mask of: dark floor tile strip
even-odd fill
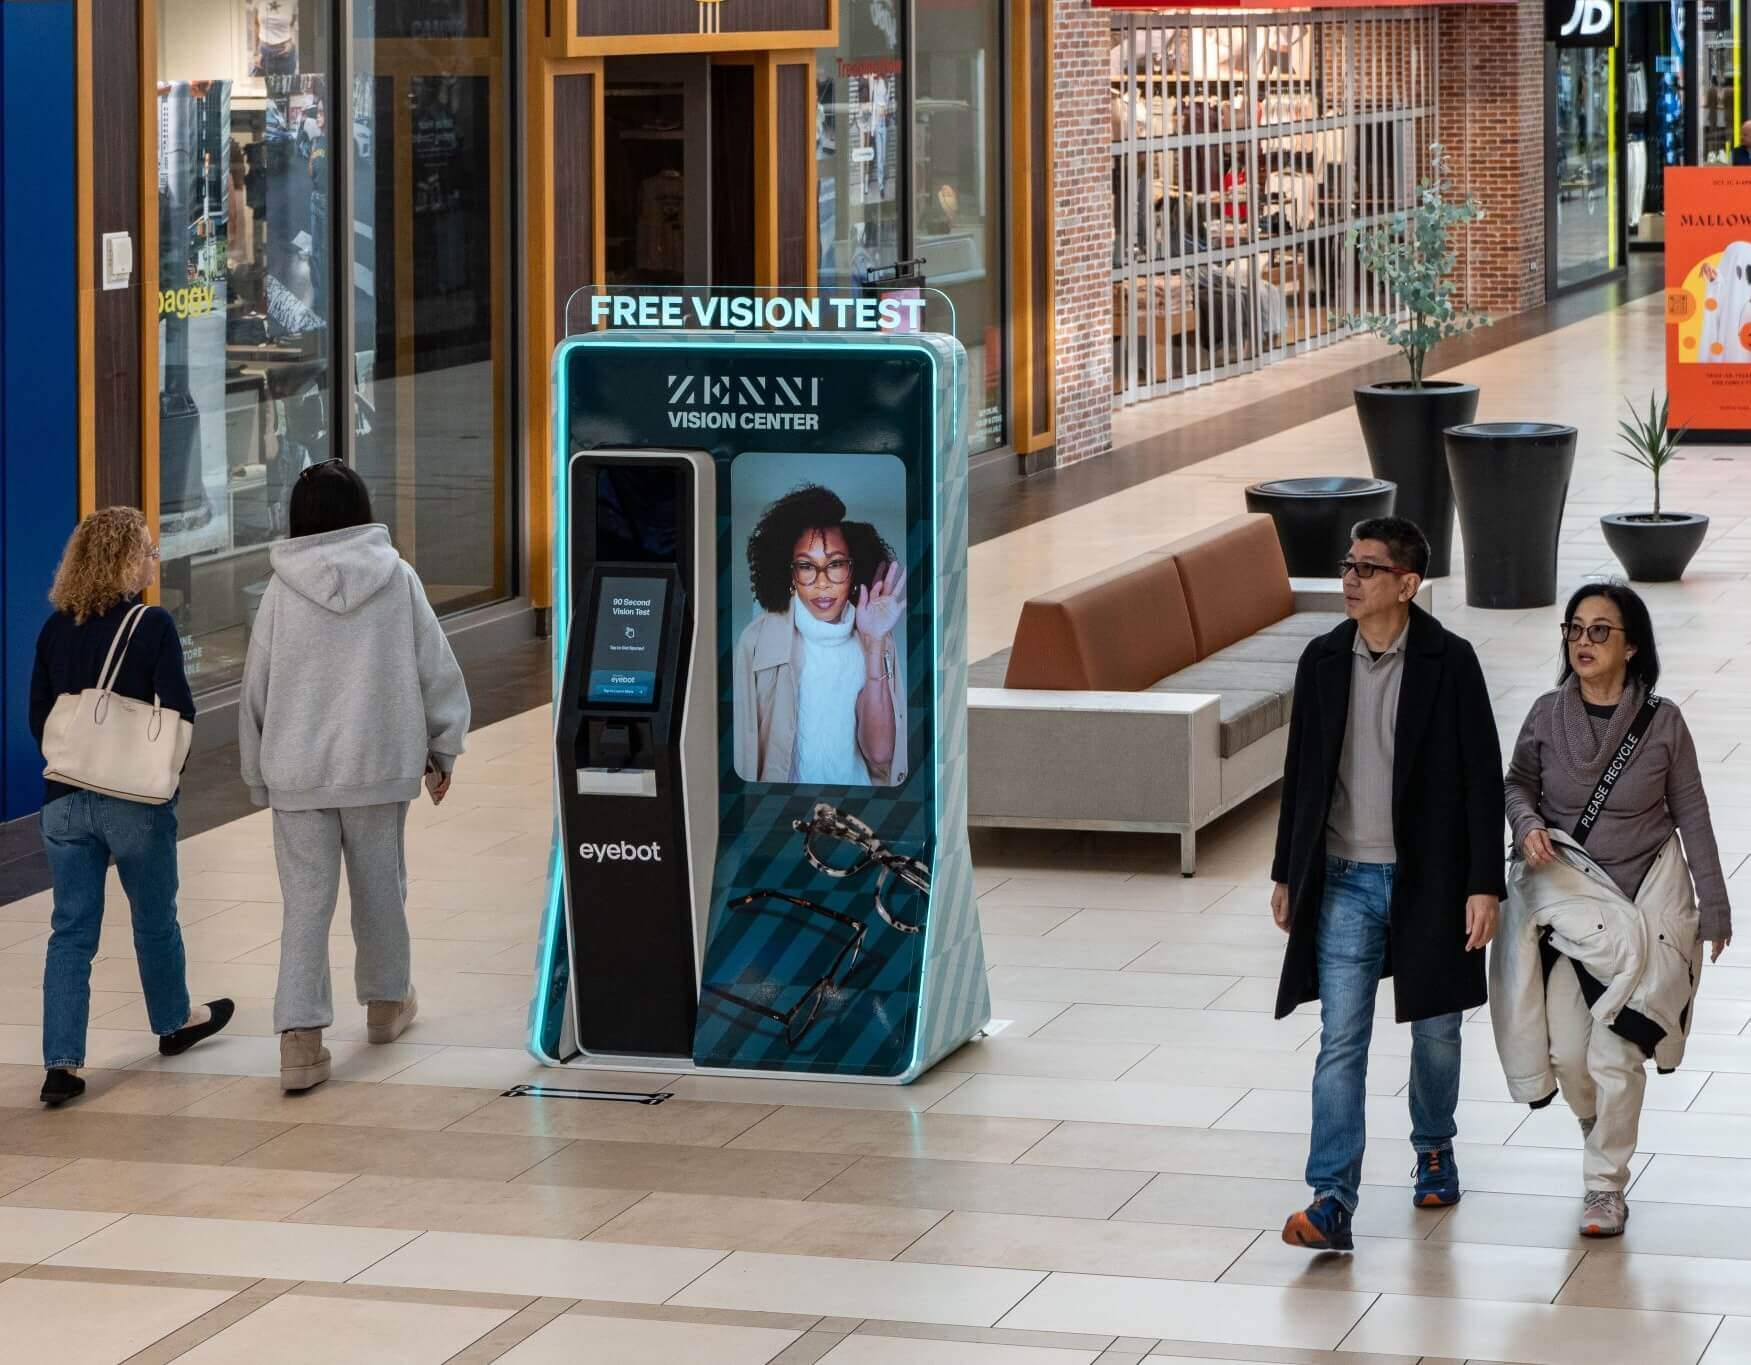
[[[490,1365],[566,1312],[574,1301],[560,1298],[541,1298],[530,1303],[508,1319],[450,1358],[445,1365]]]
[[[295,1282],[282,1280],[262,1280],[123,1361],[121,1365],[168,1365],[252,1314],[289,1290]]]

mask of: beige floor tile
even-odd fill
[[[293,1169],[430,1178],[509,1180],[556,1153],[566,1144],[561,1140],[535,1137],[304,1124],[262,1143],[237,1158],[234,1164],[260,1168]],[[205,1123],[228,1122],[224,1120],[200,1120]]]
[[[0,1262],[24,1264],[42,1261],[70,1247],[116,1221],[117,1214],[65,1210],[57,1208],[3,1207],[0,1211]]]
[[[392,1083],[480,1088],[501,1092],[521,1083],[572,1086],[577,1073],[561,1072],[538,1063],[525,1050],[482,1047],[448,1046],[384,1080]],[[588,1074],[588,1088],[651,1091],[666,1088],[666,1077],[615,1073],[609,1075],[625,1078],[624,1082],[605,1083],[599,1074]]]
[[[66,1160],[80,1157],[210,1164],[223,1164],[258,1147],[286,1130],[283,1124],[124,1113],[80,1112],[76,1106],[68,1110],[27,1113],[12,1111],[17,1117],[0,1118],[0,1152],[58,1157]]]
[[[1154,1050],[1148,1044],[1114,1044],[1063,1042],[1000,1036],[967,1043],[938,1066],[936,1075],[952,1072],[1007,1076],[1051,1077],[1071,1079],[1116,1080],[1141,1063]]]
[[[307,1365],[312,1361],[394,1360],[400,1365],[439,1365],[512,1315],[511,1310],[291,1294],[282,1295],[178,1358],[178,1365],[225,1365],[246,1360],[255,1365]]]
[[[346,1182],[345,1175],[292,1170],[263,1171],[236,1167],[84,1158],[77,1160],[8,1195],[3,1202],[10,1206],[140,1213],[197,1218],[222,1218],[271,1221],[283,1219]]]
[[[1311,1129],[1311,1106],[1309,1093],[1254,1089],[1217,1120],[1216,1128],[1285,1133],[1308,1133]],[[1460,1100],[1456,1114],[1459,1131],[1473,1143],[1504,1143],[1526,1121],[1527,1111],[1523,1105]],[[1410,1122],[1406,1102],[1395,1097],[1373,1095],[1366,1100],[1366,1124],[1370,1138],[1393,1139],[1408,1136]]]
[[[125,1067],[146,1057],[157,1055],[157,1037],[149,1032],[89,1028],[84,1065],[94,1068],[112,1069]],[[0,1063],[41,1067],[44,1062],[40,1022],[33,1025],[0,1025]],[[0,982],[0,994],[11,988]]]
[[[1219,1045],[1270,1050],[1294,1051],[1319,1033],[1318,1020],[1298,1015],[1282,1020],[1227,1011],[1074,1004],[1040,1031],[1040,1037],[1089,1041],[1189,1044],[1206,1041]]]
[[[1668,1256],[1694,1255],[1751,1261],[1751,1244],[1744,1236],[1745,1216],[1741,1208],[1723,1204],[1700,1205],[1668,1203],[1631,1194],[1631,1218],[1624,1237],[1607,1240],[1581,1238],[1577,1230],[1582,1207],[1578,1170],[1570,1196],[1509,1196],[1469,1191],[1462,1203],[1441,1220],[1431,1239],[1469,1242],[1486,1246],[1575,1247],[1599,1256],[1622,1253]]]
[[[981,901],[978,912],[980,925],[985,932],[1015,936],[1042,936],[1066,921],[1077,912],[1067,907],[1025,905],[995,906]]]
[[[1234,1108],[1248,1092],[1241,1088],[1194,1087],[1131,1082],[1004,1076],[974,1076],[931,1110],[932,1114],[966,1114],[1061,1120],[1207,1127]]]
[[[372,1127],[436,1130],[446,1128],[492,1101],[494,1091],[400,1084],[392,1089],[370,1084],[334,1080],[307,1092],[287,1095],[276,1080],[245,1077],[179,1111],[187,1116],[253,1119],[287,1124],[316,1123]]]
[[[353,1277],[351,1283],[640,1303],[662,1303],[721,1259],[721,1252],[670,1248],[604,1244],[547,1238],[428,1232]]]
[[[623,1142],[576,1142],[518,1177],[518,1183],[552,1184],[677,1193],[801,1199],[810,1196],[855,1161],[847,1155],[732,1150]]]
[[[275,1032],[272,1019],[272,998],[227,997],[233,999],[236,1011],[221,1036],[226,1039],[242,1036],[268,1036]],[[143,998],[137,997],[92,1022],[96,1028],[144,1031],[151,1029]],[[209,1048],[215,1044],[207,1043],[202,1048]]]
[[[365,1227],[409,1227],[424,1230],[580,1239],[641,1199],[639,1191],[511,1184],[498,1181],[361,1175],[290,1215],[290,1221]]]
[[[1694,1365],[1713,1334],[1720,1319],[1702,1314],[1664,1313],[1382,1295],[1343,1344],[1346,1351],[1417,1356],[1428,1355],[1483,1361],[1513,1361],[1533,1365],[1599,1365],[1604,1360],[1633,1362],[1637,1365]]]
[[[1188,942],[1161,943],[1127,965],[1127,970],[1140,973],[1196,974],[1263,978],[1273,971],[1281,971],[1284,950],[1280,942],[1270,945]],[[1242,918],[1234,915],[1199,917],[1214,923],[1228,923]]]
[[[30,1184],[66,1164],[64,1159],[41,1156],[10,1155],[0,1152],[0,1195],[6,1194]]]
[[[522,1096],[491,1100],[451,1126],[454,1132],[512,1134],[598,1141],[622,1141],[720,1148],[776,1111],[769,1105],[714,1103],[676,1099],[657,1105]]]
[[[1639,1309],[1672,1313],[1744,1313],[1751,1300],[1751,1261],[1664,1254],[1629,1254],[1588,1256],[1554,1302],[1568,1306]]]
[[[1719,1205],[1728,1207],[1751,1208],[1751,1167],[1744,1159],[1687,1157],[1662,1154],[1653,1158],[1630,1186],[1630,1196],[1638,1202],[1657,1201],[1682,1205]]]
[[[1751,1317],[1727,1317],[1703,1357],[1700,1365],[1751,1365]]]
[[[1100,1219],[1109,1218],[1148,1182],[1150,1175],[1141,1171],[1086,1170],[939,1160],[863,1158],[819,1190],[816,1198],[907,1207]]]
[[[1717,1073],[1708,1077],[1690,1108],[1690,1112],[1751,1115],[1751,1075]]]
[[[226,1290],[157,1287],[14,1277],[0,1284],[0,1340],[5,1340],[9,1358],[22,1362],[54,1362],[58,1365],[115,1365],[223,1303],[231,1294]],[[77,1322],[78,1332],[68,1332],[69,1322]]]
[[[415,1235],[409,1230],[383,1230],[208,1218],[194,1219],[135,1214],[126,1216],[49,1259],[48,1264],[198,1275],[248,1276],[279,1279],[344,1281],[407,1243]]]
[[[1066,1002],[1038,1001],[1002,996],[994,991],[992,1006],[992,1025],[1002,1021],[1001,1036],[1015,1038],[1036,1036],[1039,1030],[1070,1007]]]
[[[896,1209],[864,1204],[653,1193],[591,1234],[591,1240],[819,1256],[892,1259],[947,1216],[940,1210]]]
[[[1306,1206],[1312,1194],[1301,1179],[1255,1179],[1160,1173],[1114,1216],[1116,1220],[1201,1227],[1248,1229],[1276,1235],[1291,1213]],[[1420,1240],[1430,1236],[1442,1221],[1440,1216],[1414,1207],[1403,1188],[1363,1186],[1354,1224],[1357,1236]]]
[[[1050,1121],[946,1114],[914,1114],[787,1107],[754,1125],[731,1143],[731,1148],[839,1153],[862,1156],[892,1156],[1009,1163],[1039,1141],[1053,1126]]]
[[[892,1337],[859,1333],[849,1336],[822,1357],[822,1365],[1092,1365],[1099,1353],[1094,1351],[975,1342],[928,1340],[912,1337]]]
[[[695,1073],[681,1076],[658,1087],[672,1092],[678,1099],[770,1106],[799,1106],[915,1112],[925,1110],[961,1085],[968,1079],[963,1071],[939,1067],[911,1084],[905,1086],[771,1078],[729,1077]],[[579,1085],[593,1084],[591,1072],[577,1073]]]
[[[1335,1291],[1319,1291],[1105,1276],[1053,1274],[1001,1322],[1001,1326],[1038,1331],[1093,1332],[1145,1337],[1320,1350],[1334,1350],[1372,1301],[1370,1295]]]
[[[1134,876],[1122,877],[1065,873],[1055,876],[1016,876],[980,898],[981,911],[987,906],[1041,905],[1149,913],[1197,913],[1223,897],[1231,887],[1214,880]],[[1134,937],[1148,937],[1140,928]]]
[[[1029,966],[1119,970],[1139,958],[1154,945],[1154,940],[1146,938],[1124,940],[1072,941],[1025,935],[1010,935],[988,932],[983,935],[985,959],[989,967]]]
[[[733,1253],[677,1294],[671,1302],[686,1306],[780,1313],[815,1313],[850,1318],[992,1326],[1043,1278],[1033,1272],[739,1252]]]
[[[1171,1007],[1201,1010],[1234,985],[1234,978],[1226,976],[1210,977],[1160,973],[1145,973],[1045,965],[1039,966],[1001,965],[992,967],[989,974],[992,991],[1006,999],[1048,1000],[1069,1003]]]
[[[1577,1250],[1492,1246],[1360,1237],[1353,1256],[1319,1256],[1284,1244],[1279,1237],[1265,1234],[1223,1276],[1221,1282],[1432,1297],[1551,1303],[1584,1254]]]
[[[765,1365],[797,1339],[800,1333],[782,1329],[571,1314],[561,1315],[500,1358],[502,1365],[575,1365],[581,1361],[597,1360],[622,1365],[668,1365],[681,1361],[708,1361],[715,1365]]]
[[[39,986],[11,985],[0,991],[0,1024],[40,1028],[43,1020],[43,993]],[[91,995],[90,1018],[94,1023],[116,1010],[141,998],[137,992],[115,991],[93,991]]]
[[[1235,1047],[1163,1044],[1123,1077],[1128,1082],[1166,1084],[1259,1087],[1271,1090],[1310,1091],[1316,1059],[1313,1053],[1275,1051]],[[1409,1058],[1374,1057],[1370,1061],[1366,1082],[1368,1094],[1393,1095],[1401,1093],[1409,1077]]]
[[[1698,1157],[1731,1158],[1751,1153],[1751,1115],[1697,1112],[1681,1113],[1643,1109],[1636,1149],[1642,1153]],[[1530,1116],[1514,1136],[1512,1144],[1580,1149],[1583,1139],[1571,1115],[1553,1106]]]
[[[279,1072],[279,1042],[277,1036],[249,1036],[222,1034],[176,1057],[161,1057],[154,1052],[135,1066],[140,1071],[278,1078]],[[437,1047],[404,1043],[373,1046],[325,1035],[324,1042],[333,1056],[333,1079],[344,1081],[379,1081],[435,1054]]]
[[[86,1071],[88,1089],[78,1102],[79,1111],[142,1114],[173,1114],[236,1083],[236,1078],[223,1075],[192,1075],[124,1070],[120,1071]]]
[[[1257,1235],[1252,1230],[1125,1224],[1102,1220],[956,1212],[921,1238],[900,1257],[905,1261],[1103,1274],[1123,1274],[1160,1279],[1215,1281],[1244,1252]]]

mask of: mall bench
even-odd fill
[[[1024,605],[1011,647],[972,664],[969,677],[969,820],[975,826],[1161,832],[1180,836],[1182,875],[1194,874],[1197,830],[1281,779],[1297,663],[1308,642],[1343,620],[1342,585],[1335,580],[1290,579],[1271,517],[1249,513],[1031,599]],[[1425,584],[1417,599],[1427,610],[1432,590]]]

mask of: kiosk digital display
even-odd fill
[[[655,701],[668,584],[662,578],[606,576],[599,579],[593,613],[596,624],[586,700],[593,703],[614,702],[647,706]]]
[[[549,1063],[909,1082],[983,1028],[990,1014],[966,829],[966,360],[958,341],[937,333],[861,335],[604,330],[569,337],[555,356],[557,757],[560,804],[552,888],[531,1015],[531,1050]]]

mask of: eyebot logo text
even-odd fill
[[[597,844],[589,842],[580,843],[579,854],[584,861],[662,862],[662,850],[659,842],[636,845],[623,841]]]

